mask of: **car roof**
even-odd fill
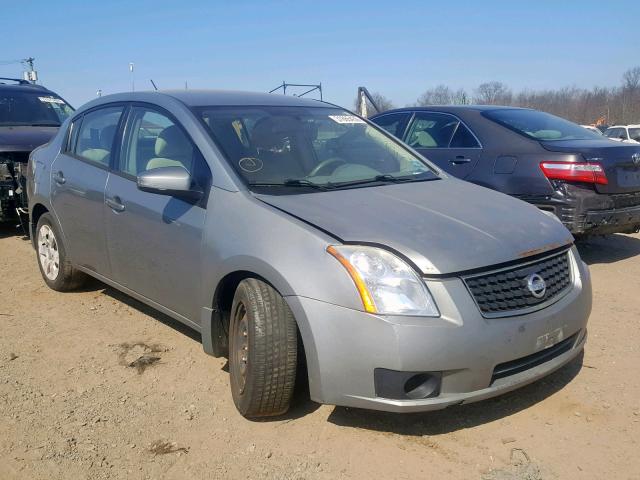
[[[13,84],[3,83],[7,80],[12,81],[11,79],[0,79],[0,92],[14,92],[18,91],[27,92],[45,92],[51,94],[58,95],[41,85],[26,83],[22,82],[24,81],[14,80],[21,83]]]
[[[433,106],[425,106],[407,107],[388,110],[378,114],[374,115],[375,116],[392,113],[411,111],[411,112],[418,111],[431,111],[449,113],[454,113],[464,111],[480,111],[503,110],[532,110],[525,108],[508,106],[488,105],[435,105]]]
[[[317,100],[281,95],[283,94],[219,90],[167,90],[118,93],[101,97],[91,102],[92,106],[115,101],[140,101],[151,102],[162,97],[172,97],[190,107],[211,106],[299,106],[314,107],[331,106],[331,104]]]

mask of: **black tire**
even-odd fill
[[[285,301],[271,286],[262,281],[251,278],[241,281],[236,290],[232,305],[229,334],[229,355],[230,383],[235,406],[244,417],[250,418],[280,415],[285,413],[289,408],[295,384],[297,359],[297,327],[292,313]]]
[[[86,281],[86,275],[73,267],[67,258],[66,251],[62,241],[62,237],[54,221],[49,213],[45,213],[40,216],[35,231],[35,242],[37,258],[40,271],[45,282],[51,289],[58,291],[69,291],[79,287]],[[43,255],[42,245],[43,241],[50,241],[51,249],[57,253],[58,257],[57,262],[47,264],[46,255]],[[48,236],[41,236],[41,230],[44,233],[48,227]],[[57,274],[53,275],[53,269],[57,264]],[[53,263],[54,267],[50,267]]]

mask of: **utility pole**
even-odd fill
[[[134,63],[130,61],[129,66],[130,75],[131,85],[131,90],[132,92],[135,91],[134,72]]]
[[[27,72],[24,72],[24,79],[31,82],[33,84],[35,84],[37,80],[37,73],[34,69],[34,65],[35,57],[29,57],[20,61],[24,65],[28,65],[29,69]]]

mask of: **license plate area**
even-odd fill
[[[617,170],[617,182],[620,187],[633,187],[640,186],[640,169],[631,167],[627,168],[623,167],[619,167]]]

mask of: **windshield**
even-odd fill
[[[251,187],[298,187],[327,189],[358,185],[407,181],[419,181],[437,179],[437,175],[424,161],[384,134],[358,117],[338,108],[310,107],[257,106],[253,107],[203,107],[197,111],[209,129],[214,139],[233,167]]]
[[[63,121],[73,113],[73,109],[60,98],[45,91],[38,91],[30,92],[18,91],[9,93],[5,91],[0,93],[0,126],[60,126]]]
[[[484,116],[504,126],[530,138],[542,141],[581,140],[586,140],[601,139],[600,135],[594,132],[588,130],[576,124],[550,114],[534,110],[516,109],[497,109],[483,112]]]

